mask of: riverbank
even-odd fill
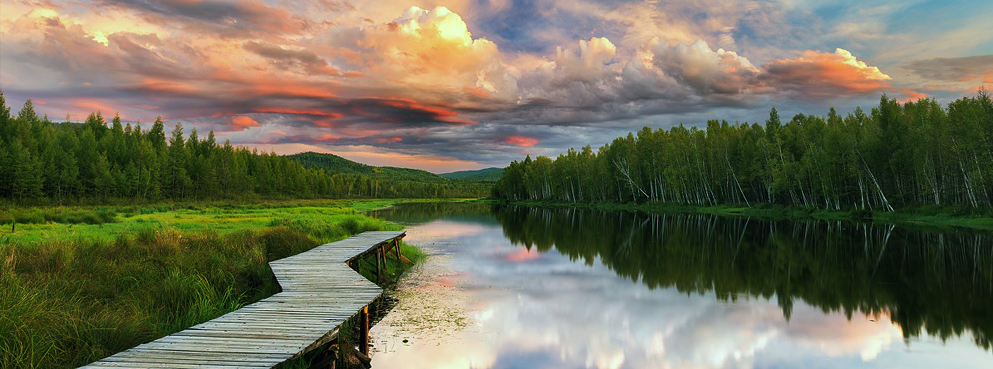
[[[702,206],[647,203],[643,204],[591,203],[574,203],[527,201],[508,201],[489,199],[477,200],[484,203],[563,208],[576,208],[615,211],[642,211],[652,213],[685,214],[706,214],[726,216],[752,217],[773,220],[795,220],[810,219],[840,221],[864,221],[943,229],[954,228],[965,228],[983,230],[993,230],[993,215],[977,211],[936,207],[902,210],[891,212],[873,212],[793,208],[776,205],[760,204],[751,207],[743,205]]]
[[[221,206],[178,204],[137,207],[71,208],[20,208],[3,214],[40,217],[40,222],[17,225],[14,233],[6,232],[0,240],[0,359],[4,367],[75,367],[211,319],[278,292],[279,287],[267,263],[358,233],[376,230],[399,230],[401,226],[360,214],[364,211],[390,206],[397,200],[313,201]],[[403,250],[405,257],[420,255],[407,245]]]
[[[119,234],[151,229],[170,228],[182,231],[194,231],[213,230],[223,235],[247,229],[258,229],[272,226],[284,219],[302,219],[322,216],[355,214],[385,208],[397,203],[420,202],[442,202],[435,199],[368,199],[364,200],[312,200],[268,201],[256,203],[246,203],[222,201],[216,202],[167,202],[152,204],[121,206],[25,207],[9,207],[0,209],[0,243],[21,242],[33,243],[63,239],[77,239],[111,241]]]

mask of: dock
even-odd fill
[[[299,357],[330,342],[337,337],[340,326],[347,320],[357,315],[362,316],[362,336],[367,340],[360,343],[364,352],[368,354],[368,305],[383,293],[381,288],[358,273],[349,266],[357,257],[370,253],[375,253],[377,265],[392,251],[397,259],[403,260],[399,247],[399,240],[406,235],[403,231],[364,232],[351,238],[322,245],[308,251],[269,263],[282,290],[274,295],[217,318],[165,337],[131,348],[83,367],[84,368],[270,368]]]

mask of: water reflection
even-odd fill
[[[665,216],[634,213],[416,203],[379,212],[376,216],[413,223],[408,240],[426,245],[436,255],[408,283],[413,295],[399,304],[434,298],[441,308],[456,317],[464,315],[470,324],[428,334],[415,324],[387,324],[373,332],[388,350],[375,354],[373,363],[385,367],[521,368],[792,367],[987,367],[991,361],[990,352],[993,248],[989,234],[966,232],[941,233],[850,223],[763,221],[751,219],[704,216]]]
[[[714,291],[718,299],[733,301],[742,294],[766,298],[775,297],[786,319],[790,319],[795,300],[799,299],[826,312],[840,311],[850,318],[856,312],[872,315],[889,314],[908,337],[918,335],[924,330],[945,339],[972,331],[977,345],[989,349],[993,330],[993,267],[993,240],[988,234],[964,231],[939,233],[912,230],[896,226],[816,221],[765,221],[704,215],[669,215],[513,207],[496,208],[494,213],[503,225],[504,234],[514,243],[546,252],[554,248],[573,259],[592,265],[597,259],[618,274],[653,288],[674,286],[679,292],[698,293]]]

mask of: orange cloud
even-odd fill
[[[857,96],[887,90],[890,86],[890,76],[883,73],[876,67],[869,66],[846,50],[838,48],[834,53],[825,53],[813,51],[807,51],[800,57],[789,59],[775,60],[764,66],[764,72],[758,77],[771,87],[781,90],[787,90],[806,98],[824,98]]]
[[[484,38],[474,38],[461,16],[442,6],[429,10],[414,6],[407,9],[402,16],[390,22],[374,27],[363,27],[340,44],[342,49],[354,49],[356,45],[360,47],[359,53],[353,55],[355,62],[368,66],[362,73],[387,83],[397,83],[407,88],[407,96],[436,103],[451,98],[451,92],[461,93],[460,100],[496,97],[505,100],[515,99],[517,90],[516,82],[501,61],[501,55],[496,44]]]
[[[382,138],[377,140],[377,142],[382,143],[400,142],[404,140],[400,137],[392,137],[390,138]]]
[[[329,141],[335,141],[340,140],[341,136],[333,134],[323,134],[318,137],[318,141],[326,142]]]
[[[252,118],[247,116],[237,116],[232,118],[231,123],[236,127],[243,129],[247,129],[247,128],[259,126],[260,124]]]
[[[95,112],[99,112],[109,117],[112,112],[117,112],[111,106],[102,101],[95,99],[78,99],[72,102],[72,106],[82,110],[75,112],[70,112],[71,116],[85,117],[91,113]],[[122,113],[122,119],[126,119]]]
[[[911,102],[926,98],[929,96],[927,93],[920,92],[909,89],[901,89],[899,92],[905,95],[907,97],[899,102],[904,103]]]
[[[506,138],[504,142],[518,147],[532,147],[539,143],[539,139],[530,137],[522,136],[518,136],[510,136]]]

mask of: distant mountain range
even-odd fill
[[[440,174],[441,177],[447,178],[453,180],[484,181],[496,182],[503,174],[504,169],[502,168],[493,167],[477,170],[458,171],[454,172]]]
[[[298,162],[306,168],[315,169],[325,169],[325,171],[348,174],[360,174],[379,179],[384,178],[400,180],[409,180],[425,182],[447,182],[447,178],[422,170],[416,169],[381,166],[373,166],[352,161],[333,154],[310,152],[305,152],[287,156],[291,159]]]
[[[310,152],[305,152],[287,156],[291,159],[298,162],[306,168],[317,169],[323,169],[330,172],[349,174],[360,174],[375,178],[386,178],[400,180],[408,180],[426,182],[447,182],[451,180],[480,181],[489,182],[498,180],[503,172],[503,168],[490,168],[468,171],[460,171],[438,175],[422,170],[416,169],[382,166],[373,166],[352,161],[333,154]]]

